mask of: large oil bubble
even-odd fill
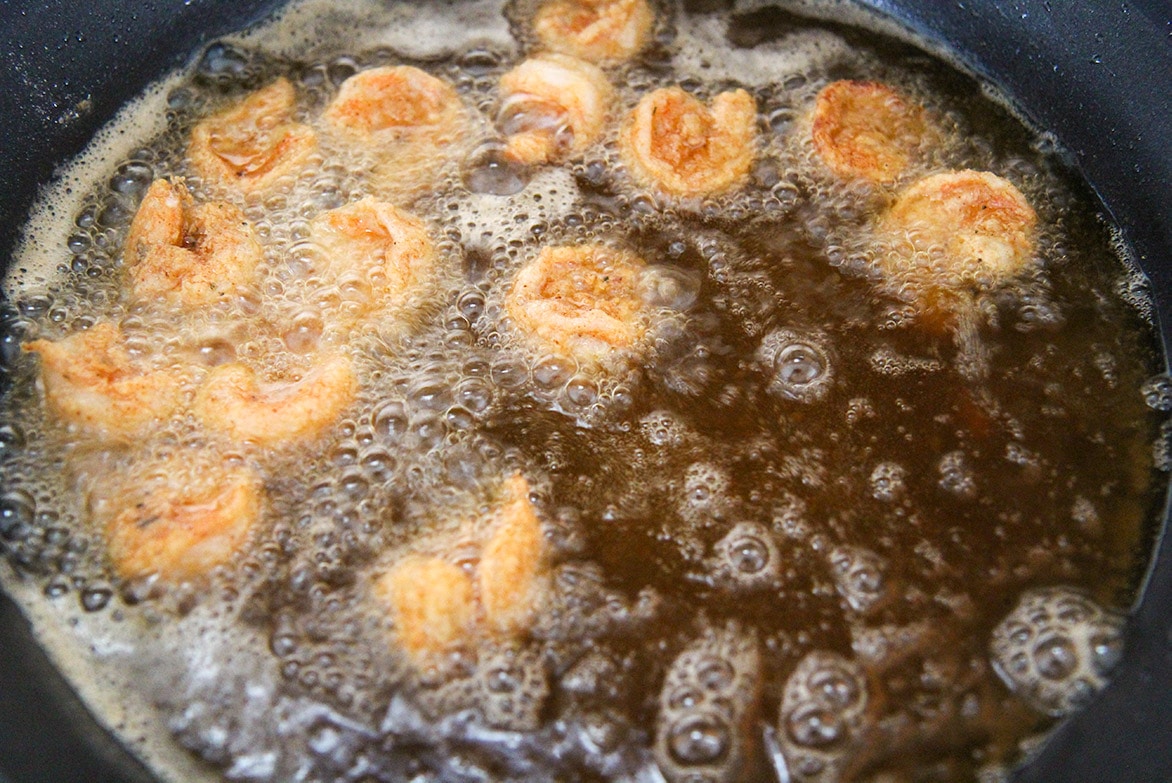
[[[1121,657],[1123,620],[1120,615],[1104,610],[1078,591],[1064,586],[1033,589],[1023,594],[1017,606],[994,630],[990,646],[994,668],[1008,687],[1035,708],[1050,715],[1065,715],[1083,705],[1105,686],[1109,673]]]

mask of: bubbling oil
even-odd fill
[[[536,45],[529,26],[536,4],[477,2],[432,5],[296,4],[268,28],[216,43],[141,106],[167,124],[128,152],[112,140],[135,132],[135,112],[79,165],[76,206],[45,205],[8,285],[5,361],[13,379],[0,412],[0,544],[14,570],[5,579],[94,709],[166,779],[276,780],[942,781],[1000,780],[1047,728],[1102,687],[1119,652],[1121,621],[1143,568],[1170,453],[1158,427],[1169,400],[1141,281],[1058,158],[966,80],[907,47],[775,9],[695,11],[659,2],[650,42],[632,62],[606,66],[616,97],[604,138],[559,166],[517,167],[500,154],[498,79]],[[401,206],[423,219],[439,260],[436,289],[358,330],[330,327],[369,292],[329,280],[309,232],[313,217],[371,195],[371,154],[324,138],[311,163],[260,195],[230,194],[201,179],[184,154],[194,123],[282,75],[296,86],[295,122],[313,123],[349,75],[379,65],[414,65],[453,84],[471,118],[463,150],[405,189]],[[841,77],[885,82],[925,107],[940,126],[940,140],[903,179],[953,167],[993,171],[1015,183],[1039,215],[1038,269],[975,298],[973,312],[953,329],[926,328],[915,291],[887,285],[875,260],[890,249],[868,227],[883,203],[880,191],[827,176],[801,124],[821,86]],[[45,411],[32,358],[10,348],[36,338],[57,339],[107,321],[119,325],[135,362],[203,371],[241,360],[275,383],[304,377],[324,352],[348,355],[360,379],[357,397],[319,439],[278,451],[228,447],[183,414],[134,447],[93,441]],[[540,611],[526,633],[419,669],[400,652],[369,586],[373,572],[470,516],[485,515],[500,477],[520,471],[529,479],[552,564]],[[88,504],[92,486],[141,462],[211,450],[261,473],[265,502],[260,529],[242,557],[198,585],[118,578]],[[650,313],[648,346],[635,362],[605,369],[535,350],[508,325],[505,300],[514,273],[546,246],[589,243],[629,248],[647,263],[639,288]],[[123,294],[122,243],[145,189],[158,177],[182,178],[197,200],[229,199],[242,209],[264,249],[254,286],[184,316]],[[741,86],[757,99],[761,149],[745,184],[723,195],[671,200],[635,183],[618,154],[618,125],[648,90],[679,84],[702,99]]]

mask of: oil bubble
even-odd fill
[[[824,397],[833,385],[834,375],[830,353],[821,334],[802,334],[784,329],[769,333],[763,340],[757,354],[769,375],[768,391],[785,399],[808,403],[816,402]]]

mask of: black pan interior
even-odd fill
[[[1116,220],[1151,281],[1165,346],[1172,343],[1172,7],[1164,0],[1100,0],[1075,4],[1038,0],[990,3],[929,0],[863,0],[1001,88],[1035,124],[1054,132]],[[257,20],[281,4],[278,0],[3,0],[0,9],[0,259],[6,269],[20,228],[39,187],[52,180],[55,165],[73,156],[121,104],[172,67],[184,63],[213,38]],[[1015,775],[1016,783],[1165,782],[1172,779],[1172,537],[1165,535],[1130,627],[1127,653],[1113,683],[1091,707],[1064,725],[1035,762]],[[145,781],[150,777],[100,733],[36,647],[18,611],[0,595],[0,782]],[[4,383],[3,359],[16,346],[0,331],[0,389]]]

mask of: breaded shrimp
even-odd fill
[[[843,178],[858,178],[881,184],[891,183],[901,175],[918,149],[931,132],[925,112],[921,106],[906,100],[893,89],[880,83],[842,80],[834,82],[822,89],[817,97],[811,118],[810,130],[815,150],[825,165],[836,175]]]
[[[398,562],[374,582],[374,590],[377,597],[390,609],[398,641],[414,660],[421,662],[430,656],[456,647],[469,638],[475,617],[474,585],[468,574],[457,566],[438,557],[413,555]]]
[[[547,246],[518,272],[505,301],[506,309],[514,327],[539,348],[588,364],[598,363],[616,351],[630,350],[640,341],[645,331],[637,278],[644,262],[632,253],[600,245]]]
[[[109,556],[121,577],[129,579],[155,574],[168,583],[190,580],[230,561],[245,545],[258,523],[263,503],[263,485],[251,468],[230,465],[212,454],[178,454],[163,460],[137,465],[126,475],[109,478],[91,494],[91,510],[107,536]]]
[[[620,137],[622,156],[637,181],[673,196],[695,196],[719,193],[734,186],[748,174],[756,155],[756,103],[744,89],[721,93],[711,101],[711,110],[679,87],[657,89],[643,97],[632,114]]]
[[[323,115],[327,124],[350,143],[360,145],[374,154],[380,161],[371,173],[375,182],[393,191],[414,189],[431,184],[427,177],[452,156],[452,150],[466,133],[467,117],[458,94],[448,83],[413,66],[388,66],[372,68],[355,74],[345,81]]]
[[[523,475],[515,474],[502,483],[502,495],[491,514],[469,518],[432,539],[414,544],[411,552],[374,580],[375,597],[391,610],[398,639],[415,662],[422,663],[435,653],[458,647],[471,647],[486,634],[496,640],[518,636],[528,628],[540,606],[545,569],[545,547],[541,524],[529,498],[529,486]],[[474,573],[456,564],[461,560],[475,563]]]
[[[506,500],[497,514],[498,520],[483,551],[477,571],[480,599],[486,625],[493,634],[514,634],[528,626],[535,608],[536,586],[544,551],[543,536],[539,520],[529,498],[529,486],[523,476],[516,474],[505,482]]]
[[[248,441],[269,446],[314,438],[339,417],[357,394],[358,382],[350,360],[340,355],[324,360],[297,382],[259,386],[253,369],[238,363],[220,365],[210,373],[196,395],[193,412],[207,428],[219,431],[238,441]]]
[[[182,373],[169,369],[150,370],[137,367],[125,347],[121,331],[112,324],[104,323],[57,341],[36,340],[24,345],[23,350],[36,353],[41,357],[44,389],[48,404],[60,417],[102,438],[112,440],[128,440],[165,421],[177,410],[181,401]]]
[[[370,290],[370,299],[356,308],[353,314],[362,315],[381,306],[405,304],[425,289],[435,273],[436,259],[435,250],[424,223],[416,217],[391,205],[368,197],[349,205],[320,214],[311,221],[311,235],[314,242],[323,250],[329,266],[324,275],[332,281],[342,281],[350,277],[361,280],[361,289]]]
[[[154,181],[148,190],[131,224],[126,240],[124,260],[134,297],[141,300],[163,297],[194,309],[227,297],[234,288],[251,281],[263,254],[260,244],[239,208],[225,202],[214,202],[196,205],[183,183],[160,179]]]
[[[233,106],[200,122],[193,130],[187,154],[198,174],[215,185],[248,193],[267,189],[282,178],[295,173],[305,165],[318,146],[316,132],[309,126],[291,121],[296,98],[292,84],[282,77]]]
[[[641,50],[645,44],[655,19],[654,13],[647,0],[552,0],[542,5],[536,14],[533,23],[535,33],[546,48],[594,62],[627,60]]]
[[[605,75],[595,66],[566,55],[549,53],[527,59],[500,78],[502,105],[497,124],[508,138],[507,149],[516,160],[529,165],[553,161],[581,151],[596,139],[601,132],[607,115],[607,104],[611,91]]]
[[[898,240],[906,238],[903,253],[898,249],[879,256],[879,265],[884,273],[897,280],[914,280],[929,290],[957,290],[970,286],[986,286],[999,284],[1020,273],[1031,262],[1035,245],[1036,214],[1019,190],[1010,182],[989,172],[965,170],[940,173],[919,180],[901,194],[879,221],[879,231]]]

